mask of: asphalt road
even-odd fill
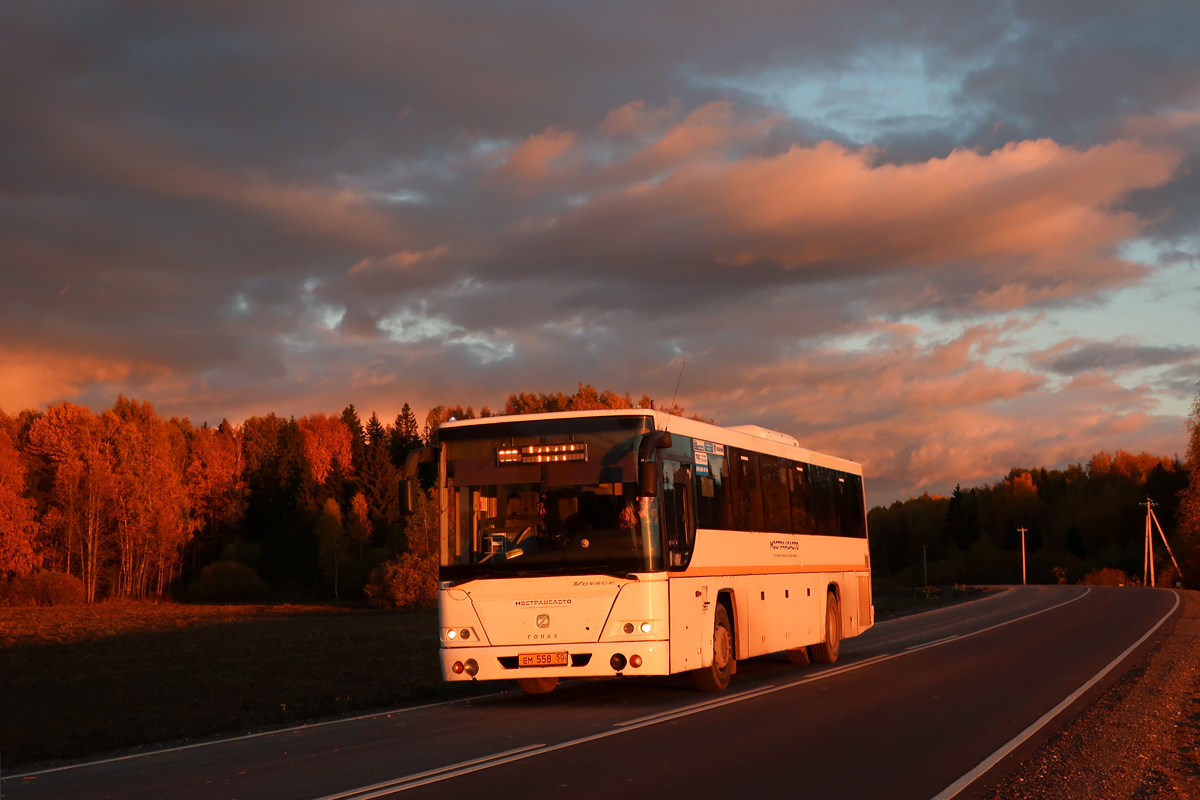
[[[365,799],[403,793],[405,797],[521,798],[706,797],[935,798],[1025,732],[1028,738],[959,795],[968,798],[1084,707],[1136,660],[1139,647],[1030,736],[1029,727],[1085,686],[1173,610],[1178,597],[1167,590],[1020,587],[979,601],[879,624],[865,635],[844,642],[840,662],[829,667],[793,666],[780,655],[742,661],[727,693],[702,694],[684,677],[569,683],[542,697],[513,692],[3,779],[4,800],[115,798]],[[1152,646],[1154,633],[1140,647]]]

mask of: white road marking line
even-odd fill
[[[1081,599],[1091,592],[1091,588],[1087,587],[1084,592],[1068,600],[1040,610],[975,631],[924,644],[906,648],[905,652],[914,652],[947,643],[951,641],[958,641],[982,634],[1047,612],[1064,606],[1077,601]]]
[[[690,715],[841,674],[927,648],[967,638],[1056,609],[1081,599],[1091,591],[1089,587],[1081,594],[1067,601],[970,633],[918,646],[899,653],[882,655],[841,667],[832,668],[780,686],[762,687],[729,697],[652,716],[615,724],[614,730],[551,746],[534,745],[514,751],[505,751],[514,755],[502,758],[503,753],[478,759],[478,765],[456,765],[397,779],[389,784],[398,787],[381,792],[385,794],[443,780],[542,753],[564,748]],[[308,724],[121,756],[3,777],[4,781],[87,767],[225,743],[303,730],[465,702],[501,696],[507,692],[498,692],[480,696],[373,713],[351,718]],[[335,797],[351,796],[358,792],[370,791],[370,787],[363,787]],[[427,774],[433,776],[414,783],[407,783]],[[445,771],[455,769],[451,774]]]
[[[369,800],[539,755],[552,752],[718,708],[842,674],[906,655],[917,649],[878,656],[840,667],[835,667],[780,686],[762,687],[718,700],[688,706],[672,711],[615,724],[612,730],[552,745],[533,745],[523,751],[510,751],[492,756],[396,779],[377,789],[365,787],[317,800]],[[1081,599],[1091,591],[1089,587],[1082,593],[1071,599],[1032,613],[967,634],[960,635],[947,640],[940,640],[941,644],[957,641],[1059,608]],[[933,642],[918,649],[939,645]]]
[[[1174,591],[1175,602],[1171,609],[1152,627],[1099,672],[1057,705],[1048,711],[1032,724],[970,771],[933,798],[932,800],[950,800],[1042,728],[1098,682],[1111,671],[1165,623],[1174,613],[1180,604],[1180,595]]]
[[[905,648],[905,652],[922,649],[935,646],[941,644],[961,638],[962,637],[957,634],[930,642]]]
[[[97,766],[105,764],[233,742],[292,732],[298,732],[326,726],[387,716],[481,699],[498,697],[508,693],[503,691],[489,694],[415,706],[375,712],[354,717],[305,724],[247,734],[238,735],[185,745],[148,750],[143,752],[72,764],[30,772],[3,776],[2,781],[13,780],[87,767]]]
[[[774,687],[774,684],[724,697],[680,708],[673,709],[625,721],[614,723],[614,727],[621,727],[677,713],[687,709],[701,710],[724,701],[733,700],[756,694]]]
[[[546,744],[535,744],[519,748],[399,778],[319,798],[319,800],[345,800],[350,797],[356,800],[363,800],[433,782],[430,778],[441,779],[508,762],[510,756],[544,748]]]

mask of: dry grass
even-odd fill
[[[873,594],[873,602],[875,606],[875,618],[877,622],[910,615],[937,608],[958,604],[983,597],[1001,590],[971,586],[948,586],[944,587],[912,588],[876,588]]]
[[[443,684],[438,671],[436,610],[386,611],[314,606],[206,606],[128,604],[57,608],[0,608],[0,745],[6,770],[50,759],[75,758],[144,745],[289,724],[351,712],[432,701],[499,689],[497,684]]]

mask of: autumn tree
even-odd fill
[[[335,499],[329,498],[325,502],[316,526],[316,533],[319,544],[320,566],[327,585],[332,588],[335,597],[339,597],[339,577],[347,552],[347,540],[340,507]]]
[[[113,408],[104,415],[111,438],[115,520],[114,534],[118,564],[116,580],[111,592],[114,596],[139,597],[162,593],[174,575],[191,528],[188,499],[183,480],[186,467],[186,443],[179,427],[166,424],[155,413],[151,405],[119,397]]]
[[[19,577],[29,574],[40,565],[40,559],[34,547],[38,526],[35,516],[35,502],[26,496],[27,482],[27,470],[7,430],[0,428],[0,579]]]
[[[348,523],[345,527],[350,542],[358,547],[358,560],[362,561],[364,548],[370,541],[372,533],[372,525],[367,500],[363,493],[359,492],[352,497]]]
[[[54,513],[48,516],[55,533],[54,542],[60,552],[63,572],[72,572],[72,556],[77,553],[87,603],[94,603],[97,598],[98,579],[106,557],[111,553],[114,524],[114,481],[111,443],[109,438],[111,419],[96,416],[87,408],[65,402],[48,408],[44,416],[36,420],[30,430],[30,447],[46,458],[52,469],[52,504]]]
[[[354,437],[350,429],[342,418],[326,414],[316,413],[304,417],[298,422],[303,435],[303,447],[313,478],[318,484],[324,483],[338,465],[346,473],[353,472]]]
[[[186,487],[193,516],[193,526],[197,534],[193,551],[203,558],[219,551],[229,537],[223,533],[231,530],[243,517],[246,507],[246,483],[244,478],[245,462],[243,456],[241,429],[224,420],[216,429],[205,425],[190,432],[189,449],[186,473]]]

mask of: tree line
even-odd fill
[[[204,596],[263,594],[268,585],[276,595],[360,597],[365,593],[382,602],[427,599],[436,571],[436,519],[427,503],[409,520],[400,515],[398,482],[405,458],[415,448],[436,443],[436,429],[443,421],[476,417],[472,407],[437,405],[420,422],[408,403],[389,425],[373,413],[364,421],[352,403],[339,414],[313,413],[297,419],[270,414],[248,418],[240,424],[194,425],[186,418],[161,418],[149,403],[119,397],[112,408],[99,412],[67,402],[8,415],[0,411],[0,584],[38,573],[73,576],[81,585],[83,600],[156,597],[195,589]],[[580,383],[575,393],[514,393],[497,413],[484,406],[479,415],[635,407],[633,398]],[[635,404],[650,407],[653,401],[645,395]]]
[[[112,408],[97,413],[67,402],[0,417],[0,587],[33,575],[72,576],[84,600],[194,595],[197,599],[232,599],[257,595],[363,597],[388,605],[429,600],[436,580],[436,512],[427,496],[412,518],[400,515],[398,482],[405,458],[415,448],[435,443],[441,422],[477,417],[473,407],[437,405],[420,422],[407,402],[390,425],[373,413],[364,422],[353,403],[337,414],[313,413],[297,419],[268,414],[214,427],[157,415],[150,403],[119,397]],[[1190,441],[1186,461],[1147,454],[1101,453],[1065,469],[1017,468],[995,484],[956,490],[948,497],[925,495],[871,509],[868,516],[873,570],[879,582],[900,585],[1012,582],[1020,580],[1020,528],[1025,528],[1030,583],[1075,582],[1098,568],[1115,568],[1140,578],[1146,498],[1152,501],[1189,585],[1200,582],[1200,416],[1200,394],[1189,418]],[[574,393],[513,393],[499,412],[483,407],[477,416],[654,406],[648,395],[637,400],[580,383]]]
[[[1096,452],[1089,461],[1058,470],[1015,468],[995,484],[955,490],[947,497],[926,494],[870,510],[868,518],[872,567],[880,583],[907,586],[1021,582],[1021,528],[1024,528],[1028,582],[1032,583],[1075,583],[1103,567],[1122,571],[1131,580],[1142,581],[1147,498],[1155,504],[1154,509],[1184,575],[1177,574],[1156,529],[1156,562],[1161,584],[1185,578],[1193,583],[1200,575],[1200,542],[1194,529],[1183,524],[1182,504],[1195,472],[1177,458],[1122,452]]]

